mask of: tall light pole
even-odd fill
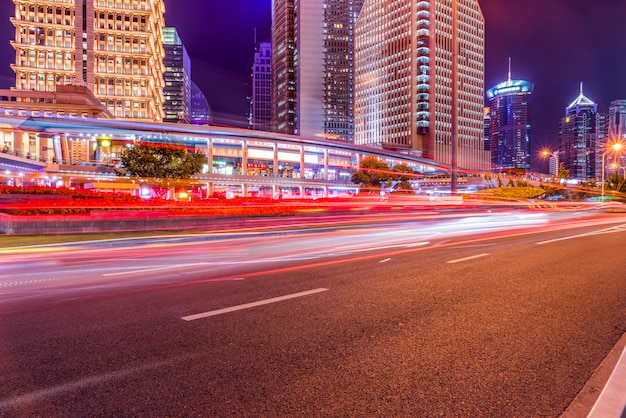
[[[456,166],[458,119],[458,84],[457,63],[458,59],[457,55],[458,51],[457,4],[457,0],[452,0],[452,86],[452,109],[451,128],[450,151],[450,160],[451,190],[451,194],[456,194],[457,190]]]
[[[550,156],[554,158],[555,164],[555,177],[558,177],[559,173],[559,151],[553,152],[547,149],[545,149],[541,151],[541,155],[544,157],[548,157]]]
[[[605,151],[604,152],[602,156],[602,165],[601,169],[602,173],[601,196],[601,202],[604,203],[604,199],[605,193],[604,194],[605,182],[605,158],[608,152],[618,152],[622,149],[623,145],[621,143],[617,142],[613,144],[612,144],[610,148]]]

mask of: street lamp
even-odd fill
[[[614,143],[603,153],[602,158],[602,174],[601,195],[601,199],[602,203],[604,203],[604,199],[605,177],[605,158],[608,152],[619,152],[623,147],[622,143],[618,142],[615,143]]]
[[[548,149],[545,149],[541,151],[541,153],[542,157],[546,158],[547,157],[553,157],[555,162],[555,171],[554,175],[557,179],[559,175],[559,151],[553,152]]]

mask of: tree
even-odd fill
[[[613,173],[606,178],[605,187],[609,190],[613,191],[622,192],[626,191],[626,181],[624,177],[620,176],[616,173]]]
[[[200,172],[207,159],[204,153],[194,151],[190,152],[184,147],[167,144],[151,144],[141,143],[132,147],[124,149],[120,155],[120,167],[124,168],[130,176],[147,178],[185,180]]]
[[[394,190],[401,191],[410,192],[414,191],[412,185],[410,182],[413,178],[414,171],[411,167],[404,163],[401,163],[394,166],[392,171],[399,174],[392,174],[393,186]]]
[[[360,169],[351,176],[351,181],[361,187],[373,189],[380,189],[389,187],[391,178],[389,167],[387,163],[374,157],[366,157],[361,160]]]

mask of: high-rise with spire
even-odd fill
[[[272,127],[271,120],[272,122],[271,79],[271,64],[272,60],[271,53],[271,43],[267,42],[261,42],[256,45],[252,70],[252,92],[250,118],[250,127],[255,130],[271,131]]]
[[[484,150],[484,20],[478,0],[366,0],[359,16],[355,30],[355,143],[393,149],[412,150],[427,158],[446,163],[454,161],[460,168],[480,170],[490,169],[489,152]]]
[[[579,95],[570,105],[566,107],[565,116],[561,119],[559,135],[559,160],[565,170],[569,170],[569,178],[583,180],[598,179],[601,175],[601,154],[606,135],[606,118],[597,112],[597,105],[583,94],[583,86],[581,82]]]
[[[486,91],[490,109],[490,146],[492,169],[498,171],[516,169],[525,171],[530,169],[530,135],[531,131],[530,116],[530,100],[534,86],[531,82],[520,80],[511,80],[511,62],[509,58],[508,80],[499,84]]]
[[[16,58],[12,68],[16,75],[16,88],[26,90],[54,91],[59,84],[86,85],[115,117],[141,120],[160,121],[164,118],[163,103],[163,35],[165,6],[163,0],[67,0],[61,1],[39,0],[12,0],[15,4],[15,17],[11,19],[15,29],[15,40],[11,43],[15,50]]]

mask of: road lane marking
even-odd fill
[[[278,297],[254,302],[206,312],[182,317],[183,320],[187,321],[191,321],[195,320],[223,314],[251,308],[283,301],[328,291],[330,289],[322,288],[316,289]]]
[[[541,245],[567,240],[579,238],[596,235],[608,233],[623,232],[625,224],[613,227],[607,228],[595,231],[592,231],[581,234],[567,236],[550,240],[543,241],[541,242],[537,242],[536,245]]]
[[[472,256],[454,260],[447,261],[447,263],[451,264],[456,263],[467,261],[483,257],[488,256],[491,254],[485,253],[481,254],[480,254]]]
[[[392,258],[387,258],[382,260],[381,259],[380,263],[385,263],[392,260],[390,259]]]

